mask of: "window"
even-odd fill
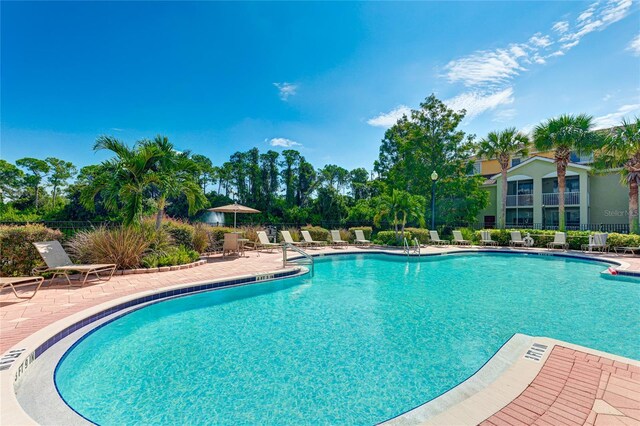
[[[511,167],[513,167],[521,163],[522,161],[522,159],[520,158],[513,158],[511,161]]]
[[[591,163],[593,160],[593,155],[591,154],[586,155],[573,152],[571,152],[570,158],[570,162],[577,163]]]
[[[474,175],[478,175],[481,174],[481,162],[479,161],[477,161],[473,163],[473,170],[468,174],[472,176]]]

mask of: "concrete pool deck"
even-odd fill
[[[11,291],[0,293],[0,352],[5,355],[8,350],[22,348],[23,344],[17,345],[43,329],[63,320],[82,316],[85,311],[91,311],[112,301],[140,294],[151,293],[178,286],[251,274],[260,274],[282,270],[282,253],[259,253],[248,251],[246,257],[222,259],[220,255],[212,257],[206,265],[170,272],[114,276],[109,282],[92,282],[82,287],[70,287],[61,281],[45,284],[32,300],[17,299]],[[599,358],[589,366],[592,382],[597,374],[594,368],[599,368],[598,384],[592,401],[578,398],[586,396],[569,390],[575,382],[570,369],[561,389],[567,387],[568,392],[557,395],[558,403],[543,406],[553,394],[538,395],[539,399],[530,398],[531,394],[541,393],[533,387],[549,385],[544,376],[539,380],[543,370],[556,378],[556,387],[560,386],[563,376],[552,368],[547,368],[547,363],[568,365],[567,360],[559,359],[570,355],[556,346],[546,355],[545,362],[536,364],[538,368],[517,393],[511,392],[498,398],[503,404],[487,414],[477,410],[472,422],[476,424],[484,420],[491,424],[554,424],[605,424],[640,424],[640,363],[630,360],[623,362],[617,357],[584,348],[569,348],[577,361],[590,356]],[[629,256],[586,254],[571,251],[566,253],[619,263],[618,269],[640,273],[640,258]],[[421,249],[423,255],[477,251],[478,247],[429,247]],[[344,249],[323,248],[319,250],[308,250],[312,254],[361,253],[386,251],[388,250],[354,248]],[[431,419],[431,424],[448,424],[444,416],[441,423],[436,421],[442,416],[453,415],[460,406],[455,406]],[[545,250],[530,249],[519,250],[502,248],[485,250],[504,252],[549,253]],[[564,415],[556,413],[567,407],[582,413],[588,408],[584,421],[573,411],[567,411]],[[608,373],[602,392],[598,392],[605,373]],[[491,389],[492,385],[472,396],[483,394]],[[2,387],[11,384],[4,382],[7,375],[3,374]],[[616,362],[626,365],[624,369],[620,366],[611,367]],[[574,374],[585,374],[579,367]],[[29,287],[19,290],[24,293],[29,291]],[[1,403],[4,411],[6,401]],[[610,378],[614,379],[609,389]]]

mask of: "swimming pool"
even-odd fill
[[[551,337],[637,359],[640,355],[639,283],[606,279],[599,275],[606,265],[554,257],[511,255],[461,255],[407,260],[401,257],[371,254],[329,257],[317,261],[315,277],[306,276],[192,295],[151,305],[124,316],[87,335],[67,353],[56,369],[55,382],[62,398],[79,413],[97,424],[311,424],[374,424],[397,415],[438,396],[476,372],[514,333]]]

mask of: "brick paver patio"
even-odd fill
[[[534,380],[523,393],[501,410],[483,422],[482,426],[501,426],[538,425],[542,426],[559,425],[640,425],[640,367],[635,366],[560,346],[556,346]]]
[[[640,370],[635,366],[623,364],[582,352],[556,347],[536,378],[526,390],[511,403],[485,421],[485,425],[561,424],[566,425],[586,424],[603,425],[640,425]],[[275,271],[282,268],[282,253],[258,253],[248,250],[246,257],[222,259],[220,255],[210,258],[208,264],[188,269],[160,273],[125,275],[117,275],[107,282],[93,282],[82,287],[70,287],[60,280],[52,284],[45,284],[32,300],[17,299],[9,289],[0,294],[0,353],[4,353],[23,339],[50,324],[83,310],[120,297],[171,286],[243,275]],[[629,256],[619,256],[611,255],[612,259],[628,263],[627,270],[640,271],[640,258]],[[445,248],[424,247],[422,253],[429,253],[461,250],[453,247]],[[309,251],[313,253],[334,253],[336,249],[327,248]],[[351,249],[358,253],[367,252],[363,249]],[[19,292],[29,292],[30,288],[21,288]]]

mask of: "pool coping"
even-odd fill
[[[196,292],[249,284],[288,277],[309,272],[305,267],[296,266],[267,272],[236,276],[213,280],[205,280],[169,286],[160,289],[148,290],[114,299],[86,309],[42,328],[21,341],[4,354],[0,363],[9,357],[11,361],[10,366],[0,372],[0,399],[2,406],[0,413],[0,424],[37,424],[21,407],[16,397],[16,392],[24,375],[32,363],[51,346],[76,331],[101,319],[135,305],[146,304],[152,301]],[[375,248],[350,250],[342,252],[320,253],[308,252],[313,258],[363,254],[378,254],[413,258],[464,255],[483,253],[510,255],[520,255],[524,254],[561,257],[608,264],[616,267],[615,271],[620,275],[640,277],[640,272],[625,271],[630,265],[622,260],[584,255],[572,252],[543,251],[539,249],[475,248],[469,247],[451,252],[446,249],[438,253],[412,254]],[[464,387],[455,392],[459,387],[475,383],[472,379],[482,376],[481,371],[495,359],[497,352],[473,375],[460,384],[430,401],[400,416],[422,409],[450,393],[464,395]],[[625,358],[586,348],[581,349],[597,353],[602,353],[611,358]],[[455,408],[454,404],[448,404],[447,408],[436,417]],[[300,260],[303,256],[291,256],[288,261]],[[602,272],[615,275],[610,268]],[[460,403],[465,401],[454,399],[455,403]],[[516,393],[507,403],[517,396]],[[565,346],[572,344],[564,342]]]

